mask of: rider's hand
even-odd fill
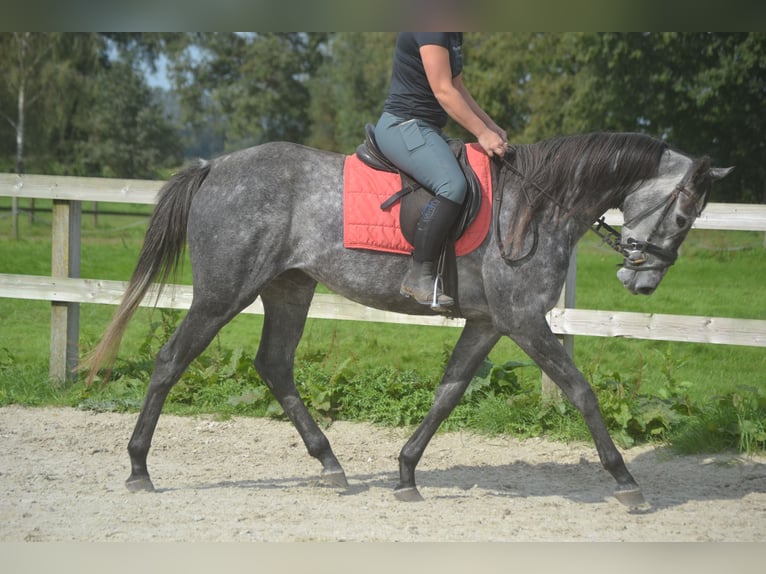
[[[478,139],[478,142],[490,158],[495,155],[502,156],[507,152],[507,141],[499,134],[488,127],[484,132],[481,133]]]

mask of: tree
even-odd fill
[[[354,33],[337,33],[328,44],[328,56],[323,66],[311,81],[311,112],[312,126],[311,143],[321,148],[350,153],[363,141],[365,124],[376,122],[381,112],[388,88],[395,38],[393,33]]]
[[[267,33],[247,34],[225,33],[187,35],[185,44],[177,46],[171,62],[171,73],[180,95],[184,121],[198,129],[210,116],[217,117],[224,135],[225,149],[235,149],[265,141],[282,140],[304,143],[310,130],[308,81],[319,67],[323,58],[321,47],[327,35],[323,33]]]
[[[42,33],[21,32],[10,35],[3,34],[0,38],[0,54],[4,54],[6,61],[4,66],[7,91],[15,100],[15,113],[0,111],[15,132],[16,147],[15,152],[15,171],[19,174],[24,174],[24,162],[25,140],[27,132],[26,123],[28,109],[41,97],[45,90],[44,75],[47,61],[46,56],[51,50],[55,37]],[[18,239],[18,198],[13,197],[12,202],[12,236]],[[34,200],[31,200],[31,214],[34,214]]]
[[[647,33],[643,34],[604,34],[589,38],[586,46],[587,64],[598,83],[589,98],[580,97],[580,113],[602,121],[605,128],[647,131],[690,153],[710,155],[717,165],[738,165],[734,173],[716,188],[717,199],[724,200],[766,201],[766,168],[760,157],[766,147],[763,111],[766,105],[766,35],[761,33]]]
[[[512,142],[523,143],[546,137],[551,133],[560,132],[560,125],[546,130],[536,129],[530,134],[530,127],[539,122],[547,122],[555,116],[554,112],[557,108],[546,110],[542,105],[550,98],[558,102],[567,95],[560,93],[560,86],[565,83],[567,77],[556,61],[550,56],[558,37],[550,34],[516,33],[478,34],[467,34],[464,41],[465,63],[464,75],[466,84],[477,101],[499,125],[506,130]],[[542,95],[543,90],[551,91],[554,97],[545,99]]]
[[[48,62],[47,56],[51,53],[56,37],[46,33],[15,32],[0,35],[0,53],[3,57],[3,66],[6,91],[15,101],[13,111],[0,109],[0,113],[14,130],[16,143],[15,162],[16,173],[24,173],[24,148],[26,132],[26,119],[29,108],[43,95],[46,88],[45,78],[51,71],[46,69]]]
[[[177,131],[165,115],[161,102],[148,87],[142,75],[137,72],[129,62],[115,61],[98,73],[88,84],[85,91],[89,112],[86,116],[79,116],[78,131],[84,135],[75,143],[76,169],[79,173],[109,177],[142,178],[151,178],[157,175],[156,171],[159,167],[177,165],[181,160],[181,147]]]
[[[25,114],[23,124],[24,168],[40,173],[91,175],[118,175],[124,177],[150,177],[160,168],[179,161],[177,136],[145,84],[142,67],[152,64],[165,37],[137,35],[120,36],[91,33],[52,33],[27,36],[26,58],[21,66],[18,54],[24,35],[0,34],[0,59],[9,71],[6,77],[7,85],[18,86],[22,68],[24,73]],[[1,94],[0,109],[8,120],[5,125],[20,124],[5,111],[11,102],[7,90]],[[7,146],[0,146],[0,165],[8,163]],[[7,132],[0,130],[0,140],[5,141]]]
[[[765,120],[766,98],[766,33],[567,33],[511,34],[469,35],[466,58],[472,58],[466,70],[467,79],[478,100],[509,130],[512,141],[527,142],[555,136],[596,130],[637,131],[665,139],[668,143],[694,155],[710,155],[717,166],[737,165],[737,169],[715,188],[715,201],[766,201],[766,166],[761,159],[766,148]],[[494,102],[504,102],[496,108]]]

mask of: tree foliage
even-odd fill
[[[389,33],[50,33],[31,35],[26,80],[25,164],[27,171],[144,177],[180,163],[180,154],[211,156],[269,140],[287,140],[348,154],[362,141],[364,124],[377,119],[387,92],[395,35]],[[599,130],[641,131],[664,139],[671,145],[695,155],[710,155],[715,165],[738,167],[716,190],[716,201],[766,202],[766,162],[761,161],[766,147],[763,110],[766,97],[766,33],[466,33],[464,79],[478,101],[508,132],[513,142],[523,143],[560,135]],[[18,35],[0,33],[0,64],[5,73],[0,98],[0,170],[15,170],[18,87],[22,72],[17,55]],[[161,58],[168,64],[169,90],[149,90],[145,71],[153,70]],[[457,125],[449,124],[448,131],[454,135],[468,137]]]
[[[171,73],[181,98],[183,121],[195,131],[203,128],[215,116],[216,131],[220,136],[226,151],[272,140],[304,142],[310,131],[309,118],[310,96],[308,84],[323,61],[323,54],[319,48],[326,38],[325,33],[264,33],[248,34],[226,33],[191,34],[175,48],[175,57],[171,65]]]
[[[765,169],[762,159],[765,145],[763,108],[766,101],[766,35],[743,33],[675,33],[664,33],[588,35],[582,38],[580,52],[590,79],[587,92],[579,94],[575,113],[587,119],[590,126],[599,126],[604,129],[642,131],[665,139],[672,145],[696,155],[710,155],[718,165],[737,165],[737,170],[717,188],[718,198],[766,202]]]
[[[24,145],[24,164],[29,172],[128,177],[150,177],[166,162],[180,162],[180,147],[173,127],[146,84],[139,54],[152,54],[136,45],[144,45],[138,37],[109,36],[95,33],[37,33],[30,40],[35,46],[29,57],[32,62],[35,54],[43,54],[36,66],[26,69],[27,102]],[[14,47],[18,40],[13,34],[3,33],[0,37],[0,60],[7,71],[5,89],[0,92],[0,110],[4,116],[12,116],[19,83],[9,80],[21,77],[25,65],[18,60]],[[9,171],[13,161],[8,152],[12,121],[0,128],[0,167]]]
[[[28,118],[46,101],[44,97],[51,83],[61,76],[61,71],[51,64],[61,40],[60,35],[26,32],[14,32],[0,35],[0,62],[4,71],[4,90],[0,96],[0,116],[8,122],[4,127],[10,127],[13,138],[4,139],[6,144],[1,149],[13,150],[15,161],[15,170],[20,173],[24,173],[24,148],[28,141],[36,142],[42,135],[38,131],[42,126],[34,122],[28,122]]]
[[[88,83],[88,88],[83,94],[89,113],[85,116],[79,116],[76,127],[82,135],[74,145],[72,163],[78,173],[98,175],[108,177],[121,177],[150,178],[157,167],[172,165],[180,160],[181,147],[175,129],[166,121],[163,109],[151,90],[128,62],[118,61],[96,73]]]
[[[738,167],[731,176],[716,186],[716,201],[766,202],[766,165],[762,160],[766,145],[763,108],[766,103],[766,34],[760,33],[621,33],[501,34],[468,36],[466,81],[478,98],[509,132],[513,141],[528,142],[559,135],[599,130],[645,132],[693,155],[710,155],[716,165]]]
[[[364,137],[364,126],[368,123],[375,123],[381,112],[387,92],[391,68],[391,61],[396,37],[394,33],[367,33],[353,32],[335,34],[327,46],[328,55],[311,83],[312,103],[310,113],[312,124],[310,143],[318,147],[351,153]]]

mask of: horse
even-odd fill
[[[361,305],[399,313],[427,315],[442,312],[401,296],[398,288],[408,266],[408,255],[343,248],[343,155],[287,142],[270,142],[186,166],[161,188],[133,274],[105,335],[83,363],[90,383],[113,363],[129,321],[148,291],[166,286],[188,248],[193,278],[193,299],[187,314],[157,355],[145,398],[127,447],[132,471],[125,484],[130,491],[154,491],[146,460],[166,396],[193,360],[209,345],[220,329],[260,295],[264,315],[262,335],[252,364],[299,433],[309,454],[320,462],[323,483],[347,489],[349,482],[328,440],[307,409],[296,388],[293,362],[317,283]],[[597,132],[555,138],[514,148],[491,162],[494,202],[491,228],[480,247],[457,259],[459,311],[465,322],[428,412],[399,453],[399,482],[393,490],[396,500],[422,501],[415,479],[415,469],[436,430],[455,408],[480,364],[503,335],[511,338],[553,380],[584,418],[603,466],[616,480],[615,498],[629,507],[645,504],[643,494],[607,431],[595,394],[546,321],[546,313],[557,303],[575,244],[607,209],[620,207],[626,220],[619,234],[611,228],[611,242],[624,258],[618,277],[631,293],[648,295],[654,291],[677,256],[679,246],[707,202],[713,181],[726,176],[732,168],[713,168],[708,157],[693,158],[654,138],[642,134]]]

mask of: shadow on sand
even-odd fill
[[[522,461],[499,465],[458,465],[447,468],[418,470],[416,476],[419,487],[427,498],[453,498],[462,496],[461,491],[480,489],[493,496],[517,498],[560,496],[578,503],[602,503],[612,496],[615,484],[611,477],[598,463],[582,459],[577,463],[544,462],[534,464]],[[670,508],[695,500],[727,500],[740,499],[751,493],[766,493],[766,464],[734,455],[698,456],[690,457],[673,455],[668,449],[658,448],[628,458],[628,465],[641,486],[648,504],[642,511],[649,512]],[[160,489],[156,492],[192,489],[238,488],[249,489],[284,489],[314,487],[327,488],[318,477],[293,476],[237,481],[224,481],[187,487]],[[358,473],[348,475],[349,488],[337,490],[340,496],[353,496],[375,489],[393,489],[397,481],[396,470],[390,472]]]

